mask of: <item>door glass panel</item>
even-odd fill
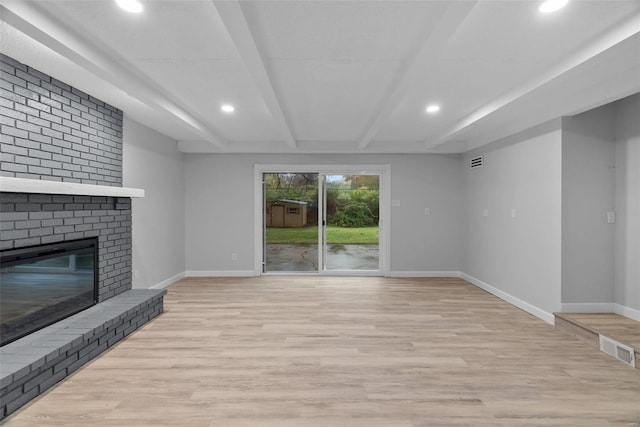
[[[319,271],[318,238],[318,173],[291,173],[263,173],[264,191],[264,272],[315,272]]]
[[[380,175],[365,175],[335,174],[333,175],[324,175],[324,193],[326,225],[323,234],[325,240],[323,249],[324,269],[328,271],[380,271],[379,258],[379,191]]]

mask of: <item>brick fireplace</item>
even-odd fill
[[[104,301],[131,288],[131,199],[119,197],[85,196],[52,194],[35,194],[0,192],[0,201],[2,232],[0,243],[2,249],[9,249],[94,237],[98,237],[98,301]]]
[[[132,197],[143,197],[144,190],[122,188],[122,111],[56,79],[0,53],[0,246],[0,251],[88,238],[97,238],[97,296],[98,304],[52,325],[0,347],[0,419],[4,418],[33,398],[46,390],[162,312],[164,290],[132,290]]]

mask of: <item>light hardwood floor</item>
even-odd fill
[[[640,351],[640,322],[612,313],[563,313],[562,315],[567,318],[577,322],[595,333],[604,335],[636,349],[636,351]]]
[[[626,366],[559,330],[459,279],[408,279],[271,276],[258,278],[188,279],[171,286],[165,301],[165,313],[40,398],[10,417],[6,426],[279,426],[365,427],[444,426],[640,426],[640,371]]]

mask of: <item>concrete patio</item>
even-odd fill
[[[318,271],[318,244],[266,244],[266,272],[309,272]],[[327,255],[326,270],[335,271],[356,271],[379,270],[379,245],[329,244],[327,248]]]

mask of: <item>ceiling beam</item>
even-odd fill
[[[34,2],[17,1],[3,3],[0,7],[0,15],[4,22],[60,55],[122,90],[131,96],[153,108],[160,109],[174,116],[201,136],[208,142],[222,149],[227,148],[227,143],[213,130],[209,128],[190,112],[183,107],[165,90],[137,70],[132,66],[127,67],[116,54],[109,55],[106,47],[100,48],[90,42],[59,22],[37,6]]]
[[[276,123],[286,145],[291,148],[295,148],[297,144],[283,111],[259,50],[256,44],[242,9],[240,2],[236,0],[217,2],[212,0],[215,7],[225,27],[246,67],[253,79]]]
[[[380,104],[362,136],[358,141],[358,149],[365,149],[379,131],[383,123],[393,112],[408,93],[412,87],[416,87],[423,77],[419,71],[423,67],[435,61],[451,36],[456,32],[478,1],[455,1],[450,3],[436,27],[429,31],[425,31],[421,39],[407,56],[406,60],[401,63],[386,95]]]
[[[535,78],[486,104],[459,122],[436,138],[424,141],[427,148],[433,148],[443,144],[463,130],[519,99],[541,88],[555,79],[582,65],[616,45],[640,32],[640,14],[635,14],[595,41]]]

